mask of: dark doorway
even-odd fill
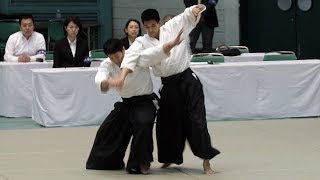
[[[294,51],[299,59],[303,59],[320,58],[320,53],[318,44],[320,41],[320,35],[317,34],[320,32],[320,24],[316,22],[320,19],[320,0],[270,0],[266,1],[248,0],[240,0],[240,14],[241,34],[240,36],[241,44],[248,46],[251,52],[266,52],[284,50]]]

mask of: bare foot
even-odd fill
[[[147,175],[145,174],[150,174],[150,165],[141,164],[140,167],[140,169],[141,173]]]
[[[205,159],[203,162],[203,164],[204,174],[209,175],[211,175],[215,172],[211,169],[210,164],[208,159]]]
[[[170,163],[165,163],[160,167],[163,168],[167,168],[172,164]]]

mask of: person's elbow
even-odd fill
[[[16,61],[17,63],[18,59],[18,58],[12,55],[10,55],[6,53],[5,53],[4,57],[4,61],[15,62]]]
[[[102,80],[100,84],[100,91],[106,93],[109,89],[109,85],[108,80],[104,79],[106,80]]]
[[[105,88],[105,84],[104,87],[102,82],[104,81],[97,77],[95,79],[95,83],[98,90],[105,93],[105,92],[109,89]]]

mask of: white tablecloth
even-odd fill
[[[202,82],[205,96],[205,102],[208,120],[242,119],[278,118],[293,117],[316,116],[320,115],[320,60],[305,60],[303,61],[250,62],[234,63],[225,63],[210,65],[203,63],[192,63],[191,68],[198,76]],[[72,68],[70,69],[39,69],[33,70],[33,99],[33,119],[44,126],[66,126],[92,124],[100,124],[113,108],[113,103],[120,99],[116,92],[110,92],[102,95],[94,83],[94,77],[98,68]],[[159,78],[153,77],[154,87],[156,93],[161,84]]]
[[[237,119],[258,119],[294,117],[315,116],[319,116],[320,112],[320,60],[299,60],[297,61],[256,62],[227,63],[212,65],[196,65],[192,66],[192,70],[196,73],[202,82],[205,95],[205,102],[208,120]]]
[[[103,121],[113,108],[114,102],[121,100],[121,98],[115,90],[112,90],[107,93],[101,93],[97,86],[95,85],[94,80],[97,71],[97,67],[91,67],[89,68],[66,68],[44,69],[37,69],[33,70],[33,89],[34,87],[33,96],[33,110],[32,117],[35,121],[44,126],[71,126],[80,125],[99,124]],[[160,79],[158,79],[158,84],[160,84]]]
[[[32,74],[30,69],[52,67],[52,63],[46,62],[32,62],[28,63],[8,62],[4,61],[0,63],[0,116],[15,117],[31,117],[32,109]]]

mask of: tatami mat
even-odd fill
[[[154,153],[155,161],[152,165],[152,175],[129,175],[124,170],[116,171],[97,171],[85,169],[85,163],[97,130],[98,126],[63,128],[36,128],[32,129],[0,130],[0,180],[85,180],[138,179],[150,179],[155,180],[159,179],[182,180],[208,179],[221,180],[268,180],[272,179],[287,180],[318,180],[320,176],[320,130],[320,118],[301,118],[297,119],[266,120],[250,121],[229,121],[209,122],[208,125],[214,147],[218,148],[222,153],[212,160],[211,163],[216,173],[211,176],[207,176],[202,173],[202,161],[194,156],[187,145],[184,155],[184,163],[179,166],[173,166],[167,169],[159,169],[160,165],[156,159],[157,155],[156,146]]]

